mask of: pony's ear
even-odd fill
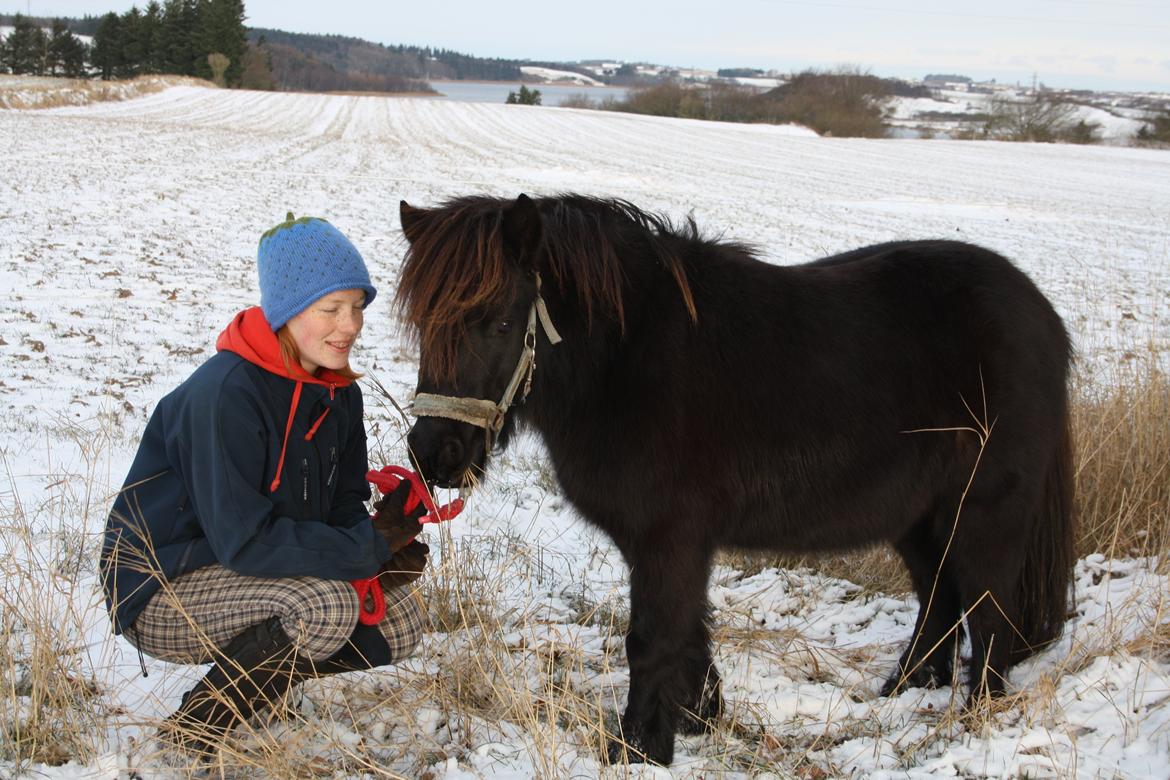
[[[541,216],[535,202],[525,194],[520,194],[516,201],[504,209],[502,231],[505,244],[517,257],[531,260],[534,256],[541,240],[542,230]]]
[[[410,206],[404,199],[400,203],[400,220],[403,231],[408,241],[413,243],[418,234],[417,231],[421,219],[426,210],[417,208]]]

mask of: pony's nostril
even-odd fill
[[[464,456],[464,448],[462,443],[458,438],[452,437],[445,437],[439,452],[437,460],[440,467],[440,471],[447,472],[456,468],[462,464]]]

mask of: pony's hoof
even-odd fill
[[[608,739],[606,749],[606,760],[609,765],[636,763],[642,763],[644,759],[641,753],[625,742],[618,739]]]
[[[644,763],[656,764],[664,767],[669,766],[673,759],[674,739],[674,734],[666,734],[661,740],[656,740],[659,744],[649,744],[649,740],[635,739],[622,740],[617,738],[611,738],[607,741],[606,752],[606,758],[609,765]]]
[[[716,725],[715,721],[703,718],[687,713],[680,721],[678,727],[678,732],[683,735],[688,736],[695,736],[712,733],[715,729]]]
[[[724,712],[724,704],[721,696],[705,698],[700,708],[696,712],[684,711],[679,721],[678,730],[680,734],[694,736],[713,733]]]
[[[888,697],[898,692],[913,688],[938,688],[950,680],[949,674],[944,678],[939,671],[926,665],[922,665],[907,675],[902,674],[899,667],[885,682],[879,692],[879,696]]]

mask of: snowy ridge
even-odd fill
[[[573,83],[588,86],[602,86],[603,82],[588,76],[572,71],[567,71],[534,66],[520,66],[521,73],[552,83]]]
[[[360,247],[387,302],[404,252],[397,216],[399,199],[421,206],[470,192],[543,194],[567,191],[621,197],[679,219],[691,213],[705,233],[753,243],[767,261],[785,265],[887,239],[946,237],[975,241],[1014,258],[1053,301],[1074,336],[1083,370],[1107,375],[1123,346],[1142,342],[1170,356],[1170,153],[1159,150],[941,141],[825,139],[791,129],[683,121],[609,113],[393,98],[279,94],[178,87],[135,100],[38,111],[0,111],[6,153],[0,183],[0,275],[11,299],[0,318],[0,353],[8,369],[0,380],[0,517],[25,517],[27,536],[0,529],[0,548],[28,565],[5,568],[5,578],[34,577],[56,595],[38,608],[81,625],[75,638],[111,717],[88,766],[33,767],[45,777],[174,776],[139,749],[150,718],[166,715],[200,670],[147,661],[150,677],[142,680],[132,648],[110,637],[93,570],[94,541],[151,410],[160,398],[210,354],[218,331],[237,310],[258,300],[254,261],[257,237],[287,212],[328,217]],[[1021,698],[982,730],[968,731],[952,717],[952,689],[908,690],[886,701],[874,696],[912,630],[916,604],[902,595],[867,593],[850,583],[802,571],[718,569],[710,589],[725,696],[740,728],[710,737],[680,739],[672,769],[632,768],[632,777],[851,777],[1165,777],[1170,760],[1170,659],[1139,641],[1170,618],[1170,586],[1158,561],[1090,558],[1077,563],[1076,611],[1061,642],[1015,670],[1010,682]],[[556,690],[619,707],[627,682],[619,625],[625,608],[625,566],[606,538],[582,523],[558,493],[541,444],[524,437],[504,454],[464,515],[430,539],[435,567],[425,581],[436,610],[456,564],[463,566],[462,586],[491,609],[492,643],[470,630],[428,635],[417,657],[398,667],[307,684],[301,708],[308,725],[287,737],[299,752],[340,762],[339,750],[363,750],[390,773],[438,778],[625,777],[601,766],[587,730],[524,723],[471,710],[456,717],[432,694],[438,678],[451,677],[457,660],[488,652],[519,688],[547,696],[550,665],[557,665]],[[370,310],[354,363],[364,372],[372,462],[404,462],[404,422],[371,382],[375,378],[403,403],[414,389],[416,358],[385,303]],[[334,763],[322,775],[352,777],[352,765]],[[393,710],[380,703],[401,695],[407,703]]]

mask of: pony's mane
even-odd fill
[[[506,256],[503,232],[504,211],[513,201],[485,196],[470,196],[450,200],[435,208],[419,212],[411,231],[415,236],[406,255],[396,296],[399,312],[424,350],[423,373],[441,380],[453,376],[456,355],[468,323],[484,313],[508,305],[519,269]],[[555,283],[560,290],[574,288],[591,327],[596,314],[612,316],[624,330],[625,310],[622,294],[626,273],[622,260],[633,246],[644,254],[647,250],[673,276],[692,320],[698,318],[677,242],[666,239],[702,240],[693,218],[676,227],[667,217],[645,211],[624,200],[566,195],[534,199],[542,217],[541,247],[549,265],[544,284]]]

